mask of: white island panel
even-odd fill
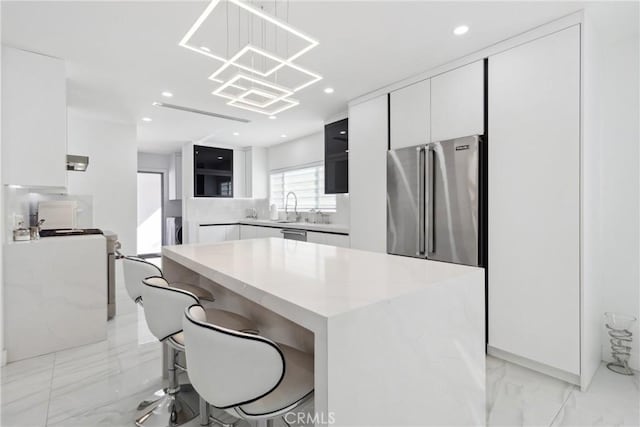
[[[165,274],[169,280],[190,280],[212,289],[219,307],[233,310],[253,319],[263,335],[307,351],[312,347],[315,355],[315,409],[321,420],[335,419],[335,425],[418,425],[439,424],[478,425],[484,423],[485,402],[484,275],[483,269],[297,241],[270,238],[233,241],[214,244],[181,245],[163,248]],[[313,334],[313,346],[305,338]]]
[[[8,362],[19,360],[103,340],[107,338],[107,257],[106,240],[103,235],[85,236],[45,237],[35,241],[9,243],[4,245],[5,287],[5,336]]]

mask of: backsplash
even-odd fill
[[[37,193],[32,190],[21,188],[5,187],[4,211],[5,219],[5,234],[7,241],[11,239],[13,229],[17,227],[16,217],[21,216],[25,227],[33,226],[37,221],[37,216],[38,202],[43,201],[74,200],[78,202],[77,216],[77,224],[79,228],[90,228],[94,227],[93,220],[93,197],[91,196]]]

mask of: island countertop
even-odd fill
[[[236,292],[260,301],[265,306],[265,296],[274,297],[278,301],[277,308],[273,303],[267,308],[298,312],[302,310],[313,316],[328,318],[371,304],[393,299],[401,295],[470,275],[478,277],[484,273],[480,268],[338,247],[284,239],[268,238],[230,241],[213,244],[189,244],[163,247],[163,255],[180,263],[216,282],[224,281],[226,286]]]

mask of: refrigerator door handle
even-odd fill
[[[425,225],[426,231],[427,240],[427,254],[431,255],[435,253],[434,223],[435,215],[434,209],[435,189],[435,159],[436,153],[434,148],[434,144],[428,144],[426,151],[426,162],[425,179],[426,183],[425,196],[427,209]]]
[[[418,226],[418,238],[416,251],[416,255],[423,257],[425,254],[425,175],[426,153],[425,146],[415,148],[418,153],[417,159],[418,167],[417,179],[418,181],[418,220],[417,218]]]

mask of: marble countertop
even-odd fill
[[[300,229],[304,230],[313,231],[332,233],[349,234],[349,227],[342,224],[321,224],[301,222],[279,222],[271,220],[243,218],[239,220],[219,220],[199,223],[198,226],[234,224],[249,225],[264,226],[280,228]]]
[[[284,310],[288,313],[318,316],[325,319],[372,304],[390,300],[409,293],[421,291],[432,286],[436,292],[446,292],[447,281],[458,282],[467,277],[480,283],[484,282],[484,271],[479,268],[337,247],[277,238],[230,241],[212,244],[191,244],[163,247],[162,252],[164,256],[236,292],[273,309]]]

